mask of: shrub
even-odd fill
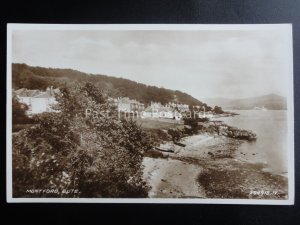
[[[199,123],[204,123],[209,121],[209,118],[185,118],[184,120],[184,124],[189,126],[192,128],[186,128],[185,127],[184,132],[188,135],[198,134],[199,131],[204,129],[202,125],[199,125]]]
[[[13,140],[13,197],[32,197],[31,193],[26,193],[25,189],[60,189],[60,195],[49,193],[40,193],[33,197],[147,197],[149,188],[142,178],[142,165],[143,153],[152,149],[151,139],[134,121],[128,120],[119,121],[112,117],[103,117],[95,118],[82,116],[87,108],[97,112],[112,109],[105,97],[90,84],[71,88],[62,88],[61,94],[57,96],[59,113],[44,113],[35,117],[36,125],[29,129],[21,131]],[[73,189],[80,191],[76,193],[61,193],[65,189]]]
[[[191,136],[191,135],[195,134],[195,131],[191,128],[189,128],[185,126],[184,129],[184,134]],[[198,131],[198,130],[199,129],[195,130]]]
[[[15,96],[13,96],[12,101],[12,121],[13,125],[16,124],[24,124],[31,123],[32,121],[26,114],[26,109],[27,111],[28,107],[26,104],[20,103],[17,97]]]
[[[197,134],[199,129],[199,125],[198,124],[199,118],[185,118],[184,120],[184,124],[189,126],[192,128],[188,129],[190,128],[185,128],[184,131],[189,135]]]
[[[168,129],[168,134],[172,137],[172,141],[175,142],[181,141],[180,140],[183,136],[183,134],[181,130],[177,129]]]
[[[19,132],[19,131],[24,129],[29,128],[34,125],[30,124],[13,124],[12,127],[12,132]]]
[[[224,113],[223,109],[221,107],[217,106],[215,106],[213,110],[216,114],[220,114]]]
[[[172,139],[172,138],[168,133],[167,131],[160,129],[148,129],[146,132],[147,135],[150,140],[148,141],[152,143],[152,146],[156,146],[162,143],[167,141],[171,141]]]

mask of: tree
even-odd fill
[[[28,116],[26,114],[26,110],[28,110],[28,106],[26,104],[20,103],[17,97],[15,96],[13,96],[12,101],[12,123],[15,124],[26,124],[29,120]]]
[[[51,86],[50,81],[49,83],[46,79],[40,78],[34,75],[33,75],[26,77],[26,81],[25,79],[23,86],[29,89],[33,89],[46,90],[47,87]]]
[[[223,109],[221,107],[217,106],[215,106],[213,110],[216,114],[220,114],[224,113]]]
[[[153,147],[148,136],[134,121],[118,121],[114,111],[114,107],[109,104],[106,97],[90,83],[69,88],[62,88],[61,93],[57,96],[58,104],[55,108],[61,112],[51,113],[44,113],[36,117],[37,126],[24,131],[13,140],[13,185],[14,195],[20,197],[30,195],[21,191],[25,188],[31,188],[58,189],[61,197],[148,197],[148,187],[142,178],[142,165],[143,153]],[[54,193],[40,193],[40,196],[49,197],[58,195]],[[75,193],[61,193],[65,189],[79,190]],[[102,111],[112,113],[101,114]]]

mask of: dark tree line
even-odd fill
[[[12,76],[13,88],[17,89],[21,88],[36,89],[44,89],[51,85],[56,87],[61,85],[76,81],[81,83],[90,82],[107,93],[108,94],[113,97],[128,97],[147,104],[153,101],[161,102],[163,104],[174,101],[174,97],[175,95],[178,102],[190,105],[197,105],[202,106],[204,103],[183,92],[166,89],[139,83],[126,79],[102,75],[93,75],[84,73],[70,69],[61,69],[37,67],[32,67],[25,64],[12,64]]]

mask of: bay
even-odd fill
[[[235,112],[239,114],[239,115],[232,117],[228,117],[220,118],[227,124],[241,129],[252,130],[257,134],[257,140],[253,142],[244,142],[236,152],[236,156],[235,158],[249,162],[258,163],[263,163],[266,171],[286,175],[288,166],[287,159],[288,152],[287,145],[287,110],[236,110]]]

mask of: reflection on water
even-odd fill
[[[288,153],[287,144],[287,110],[270,110],[266,111],[258,110],[238,110],[233,112],[240,114],[240,115],[234,117],[230,117],[222,118],[223,121],[229,125],[237,127],[241,129],[245,129],[254,131],[257,135],[257,141],[253,142],[246,142],[240,146],[239,150],[236,153],[238,158],[246,160],[250,162],[257,162],[266,164],[267,169],[277,173],[287,173],[287,151]]]

